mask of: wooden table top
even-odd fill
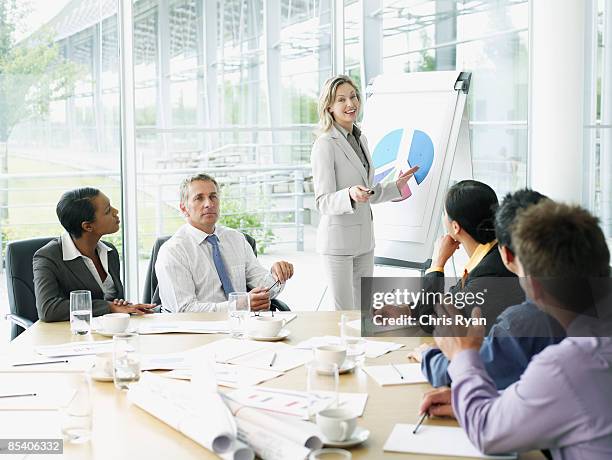
[[[132,459],[143,458],[210,459],[218,457],[182,434],[127,401],[126,392],[115,389],[113,383],[92,382],[93,428],[91,442],[81,445],[64,444],[64,459]],[[396,423],[416,423],[418,419],[418,407],[423,394],[432,388],[427,384],[402,385],[381,387],[360,368],[340,376],[340,392],[367,392],[368,399],[363,417],[358,420],[358,425],[370,430],[370,437],[363,445],[351,448],[353,459],[449,459],[458,457],[426,456],[383,452],[383,446]],[[70,335],[69,322],[45,323],[39,321],[2,350],[13,358],[32,353],[33,346],[57,344],[84,339]],[[285,342],[291,345],[314,336],[339,335],[339,323],[341,312],[295,312],[298,317],[286,326],[292,333]],[[163,353],[184,351],[227,336],[216,334],[157,334],[140,336],[140,348],[143,353]],[[365,364],[407,363],[407,352],[422,343],[430,342],[432,338],[418,337],[388,337],[374,340],[389,340],[404,344],[404,348],[373,359],[367,359]],[[267,387],[306,390],[306,369],[301,366],[261,385]],[[227,318],[224,313],[184,313],[176,314],[151,315],[144,318],[132,318],[132,323],[166,320],[219,320]],[[77,377],[73,374],[25,373],[13,378],[36,379],[50,385],[69,385]],[[454,420],[430,419],[425,423],[449,426],[458,426]],[[526,460],[540,460],[544,458],[538,451],[520,456]],[[109,340],[93,333],[84,340]],[[348,312],[349,318],[358,318],[358,312]]]

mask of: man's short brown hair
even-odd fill
[[[608,278],[610,274],[610,253],[603,233],[599,225],[599,220],[584,209],[578,206],[559,203],[549,200],[543,200],[537,204],[529,207],[519,215],[512,229],[512,240],[518,257],[527,275],[538,278],[548,293],[554,297],[562,304],[575,311],[589,308],[588,292],[594,279]]]
[[[603,232],[599,226],[599,220],[582,207],[546,200],[530,207],[520,214],[513,228],[512,241],[516,246],[517,254],[527,274],[535,276],[548,277],[582,276],[593,277],[609,276],[610,255]]]

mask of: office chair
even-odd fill
[[[6,253],[6,278],[10,311],[7,317],[11,322],[11,341],[39,319],[36,304],[33,276],[33,268],[32,264],[34,253],[55,238],[51,237],[41,237],[10,242],[7,246]]]
[[[159,295],[158,280],[155,271],[155,265],[160,247],[171,237],[169,236],[162,236],[157,239],[153,247],[145,281],[143,297],[143,303],[155,303],[159,305],[162,303]],[[270,309],[277,311],[290,311],[290,309],[285,303],[278,299],[272,299]],[[246,239],[252,248],[254,254],[257,258],[256,240],[248,234],[244,233]]]

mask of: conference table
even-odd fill
[[[117,390],[112,383],[92,381],[93,423],[91,442],[76,445],[64,443],[64,459],[136,459],[140,458],[211,459],[219,457],[128,401],[125,391]],[[353,459],[449,459],[458,457],[430,456],[383,452],[383,446],[396,423],[417,423],[419,405],[423,394],[432,388],[427,384],[413,384],[381,387],[361,369],[357,368],[353,372],[341,375],[339,391],[368,393],[368,398],[363,417],[358,420],[358,425],[371,431],[370,437],[364,444],[351,448]],[[96,334],[82,338],[71,335],[69,322],[47,323],[39,321],[2,349],[2,354],[7,354],[13,359],[31,354],[34,346],[66,343],[75,340],[109,340]],[[342,313],[348,314],[349,319],[359,319],[359,312],[298,312],[297,317],[286,326],[292,332],[284,342],[291,345],[314,336],[339,335],[339,322]],[[184,351],[226,337],[226,334],[196,334],[172,333],[168,334],[140,335],[140,348],[143,353],[164,353]],[[431,337],[384,337],[371,339],[402,343],[404,347],[377,358],[366,360],[366,364],[408,363],[407,353],[419,344],[431,342]],[[79,374],[59,373],[9,374],[11,378],[60,387],[74,384]],[[132,325],[138,326],[140,322],[179,320],[226,320],[225,313],[182,313],[178,314],[158,314],[132,318]],[[306,390],[306,371],[303,365],[261,385],[272,388]],[[426,424],[457,426],[456,420],[433,418],[426,420]],[[540,460],[545,457],[538,451],[520,455],[523,460]]]

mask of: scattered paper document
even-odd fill
[[[255,456],[253,449],[246,444],[239,440],[235,440],[234,444],[232,449],[224,453],[218,454],[223,460],[254,460]]]
[[[269,347],[271,345],[266,342],[260,342],[228,338],[224,338],[188,351],[195,356],[210,355],[217,362],[226,363],[235,358]]]
[[[0,413],[0,425],[2,428],[2,437],[5,439],[55,439],[62,438],[61,430],[60,415],[58,411],[52,410],[15,411],[11,410],[2,410]]]
[[[294,416],[301,417],[306,415],[310,396],[308,392],[283,389],[267,388],[257,387],[259,388],[245,388],[228,393],[228,396],[241,405]],[[368,396],[367,393],[346,393],[342,392],[338,394],[339,404],[343,409],[347,409],[359,416],[363,415]],[[333,395],[328,392],[317,392],[318,410],[322,410],[335,403]]]
[[[286,372],[302,365],[312,360],[312,354],[310,350],[297,349],[289,345],[282,343],[273,343],[265,345],[265,347],[229,360],[228,363],[263,369],[268,369],[281,372]]]
[[[42,384],[38,384],[18,382],[8,382],[4,381],[0,390],[0,410],[56,410],[68,404],[74,395],[75,389],[69,386],[59,386],[49,387]]]
[[[463,429],[459,427],[448,427],[428,425],[421,425],[416,435],[412,433],[416,425],[410,424],[396,424],[391,433],[384,446],[384,451],[410,453],[446,456],[454,456],[478,458],[493,459],[517,459],[517,454],[489,455],[483,454],[476,449],[470,441]]]
[[[268,460],[306,459],[311,451],[310,449],[278,435],[274,431],[279,427],[264,427],[248,420],[238,419],[238,435],[240,440],[248,444],[260,458]]]
[[[215,363],[214,367],[216,380],[219,385],[232,388],[249,387],[254,386],[282,375],[284,373],[271,370],[258,369],[250,367],[218,363]],[[182,370],[174,370],[160,375],[169,378],[181,379],[186,380],[190,380],[192,376],[192,372],[189,368]]]
[[[152,321],[143,321],[138,324],[138,334],[154,334],[177,333],[208,334],[221,333],[225,333],[229,332],[229,323],[226,321],[169,321],[156,320]]]
[[[189,355],[193,357],[199,357],[203,355],[208,355],[215,361],[220,363],[241,365],[280,372],[285,372],[302,365],[312,359],[312,352],[296,348],[283,343],[273,343],[225,338],[188,351]]]
[[[141,371],[154,370],[164,370],[187,369],[191,369],[192,365],[192,360],[188,352],[182,352],[178,353],[173,353],[152,355],[146,354],[141,354]]]
[[[43,358],[39,355],[33,356],[26,356],[9,358],[5,357],[0,358],[0,373],[73,373],[84,372],[93,367],[95,356],[82,356],[55,358]]]
[[[370,340],[366,340],[366,358],[376,358],[382,356],[387,353],[397,350],[403,347],[403,344],[392,342]]]
[[[238,427],[239,439],[253,448],[260,458],[268,460],[305,459],[310,450],[320,449],[323,445],[319,429],[314,423],[302,420],[298,418],[259,410],[244,406],[226,395],[226,400],[232,412],[235,416]]]
[[[127,395],[129,400],[151,414],[210,450],[220,455],[235,450],[236,428],[233,416],[217,392],[209,392],[200,388],[196,389],[193,384],[176,380],[167,379],[145,371],[139,382],[131,385]]]
[[[76,356],[91,355],[105,353],[113,351],[113,340],[105,340],[103,341],[92,341],[72,342],[56,345],[39,346],[34,348],[38,354],[48,357],[55,357]]]
[[[410,363],[406,364],[383,365],[373,366],[364,366],[363,370],[375,380],[380,386],[393,385],[411,384],[420,383],[427,383],[427,379],[422,373],[420,363]]]
[[[365,340],[365,349],[366,357],[371,359],[379,357],[385,354],[403,347],[403,344],[392,342],[373,340]],[[328,345],[338,345],[343,343],[341,337],[335,336],[321,336],[319,337],[313,337],[295,345],[296,348],[310,349],[321,346]]]

